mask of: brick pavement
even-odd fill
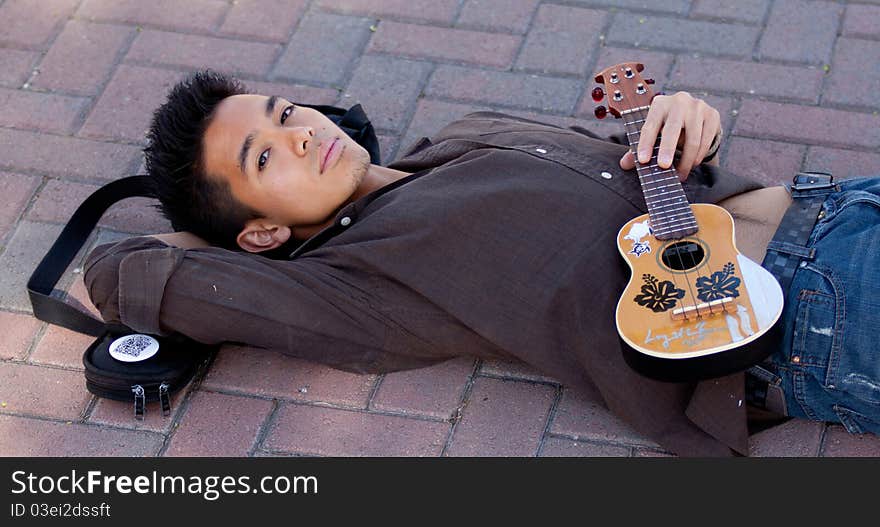
[[[377,126],[386,164],[415,139],[472,110],[493,109],[565,125],[578,123],[604,134],[620,131],[617,123],[592,119],[591,72],[624,59],[643,61],[663,91],[684,89],[705,98],[722,111],[727,137],[721,152],[722,163],[733,171],[778,184],[798,169],[830,169],[841,177],[880,174],[880,61],[880,1],[751,0],[739,2],[714,0],[207,0],[142,2],[138,0],[0,0],[0,190],[6,199],[0,223],[0,455],[187,455],[664,456],[662,450],[595,405],[523,365],[461,359],[427,369],[376,376],[347,374],[282,356],[228,345],[205,373],[174,398],[174,414],[164,420],[155,405],[149,405],[145,422],[132,421],[128,405],[94,398],[83,387],[79,354],[88,339],[34,320],[24,293],[24,281],[81,198],[99,184],[138,171],[148,117],[171,84],[193,68],[209,66],[238,75],[257,91],[281,94],[304,102],[345,105],[361,102]],[[752,436],[754,456],[879,456],[880,437],[849,435],[841,426],[794,420]],[[145,200],[132,200],[109,213],[89,245],[169,228]],[[59,285],[69,297],[88,303],[80,277],[81,254]]]

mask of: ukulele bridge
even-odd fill
[[[711,301],[679,308],[673,310],[671,314],[672,319],[676,321],[687,320],[694,318],[699,318],[710,315],[719,314],[723,312],[727,312],[727,306],[734,303],[734,297],[725,297]]]

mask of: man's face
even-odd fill
[[[209,176],[228,182],[232,194],[238,201],[257,211],[265,218],[285,226],[303,226],[324,223],[341,207],[357,188],[369,168],[370,160],[368,152],[325,116],[316,110],[294,105],[282,98],[248,94],[228,97],[218,105],[203,140],[204,168]]]

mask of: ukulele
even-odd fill
[[[617,236],[617,248],[631,269],[631,278],[616,306],[616,324],[626,361],[632,368],[646,376],[665,381],[686,381],[716,377],[745,369],[772,353],[783,305],[783,295],[780,285],[771,273],[739,252],[735,244],[734,218],[724,209],[714,204],[690,204],[674,168],[662,169],[657,164],[658,136],[650,163],[639,164],[637,154],[640,131],[654,95],[649,86],[654,80],[640,77],[644,67],[641,63],[621,63],[601,71],[594,79],[601,85],[592,91],[594,101],[607,100],[608,112],[623,120],[648,212],[624,224]],[[602,105],[596,109],[596,116],[602,118],[606,111]]]

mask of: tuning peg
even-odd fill
[[[606,117],[607,113],[605,106],[600,105],[595,108],[594,112],[595,116],[599,119],[602,119]]]
[[[645,79],[644,82],[649,85],[653,85],[655,82],[656,81],[652,78],[647,78],[649,79]]]
[[[600,87],[596,87],[591,91],[592,98],[595,102],[599,102],[603,99],[605,94],[603,89]]]

